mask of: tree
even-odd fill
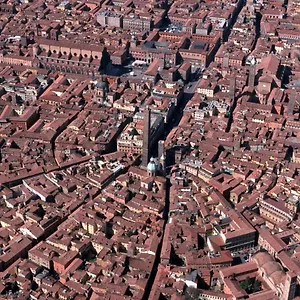
[[[259,281],[255,280],[253,284],[252,291],[253,293],[257,292],[261,290],[261,283]]]
[[[254,278],[250,278],[249,275],[246,279],[240,282],[240,287],[244,290],[249,294],[257,292],[261,290],[261,283]]]
[[[251,285],[251,280],[249,276],[244,280],[242,282],[241,280],[240,287],[247,292],[249,288]]]

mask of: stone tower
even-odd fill
[[[158,143],[158,157],[160,160],[161,156],[165,155],[164,146],[164,140],[159,140]]]
[[[160,164],[160,170],[163,176],[164,174],[165,176],[166,164],[165,160],[166,160],[164,145],[164,140],[159,140],[158,143],[158,157]]]

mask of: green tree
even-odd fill
[[[244,290],[249,294],[257,292],[261,290],[261,283],[254,278],[247,277],[246,279],[240,282],[240,287]]]
[[[247,292],[248,292],[249,289],[251,285],[251,280],[249,276],[246,278],[246,279],[240,282],[240,287]]]
[[[261,283],[259,281],[255,280],[253,284],[252,291],[253,293],[257,292],[261,290]]]

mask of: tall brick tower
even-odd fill
[[[297,94],[295,89],[292,89],[290,95],[289,99],[287,112],[288,116],[292,116],[294,111],[295,104],[297,99]]]
[[[233,102],[235,100],[236,84],[236,80],[235,73],[234,75],[230,80],[229,95],[229,96]]]
[[[143,145],[142,162],[142,166],[146,168],[149,161],[150,155],[150,138],[151,120],[151,109],[147,106],[144,111],[144,120],[143,139]]]

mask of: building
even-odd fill
[[[149,161],[151,149],[154,147],[159,139],[163,135],[164,129],[164,121],[163,117],[156,114],[150,112],[150,118],[149,125],[147,120],[150,109],[148,107],[148,111],[145,110],[144,114],[137,114],[137,116],[132,123],[128,124],[117,140],[117,150],[127,153],[134,153],[142,155],[146,162],[147,159],[146,168]],[[148,115],[145,119],[145,112]],[[147,137],[146,133],[148,129],[148,137]],[[144,119],[140,118],[144,116]],[[145,126],[147,129],[144,130]]]
[[[279,223],[284,222],[290,222],[294,219],[295,213],[295,212],[289,209],[288,208],[283,202],[276,201],[270,198],[267,198],[259,201],[261,202],[259,202],[260,215],[266,219],[268,224],[271,224],[268,226],[274,226]]]

